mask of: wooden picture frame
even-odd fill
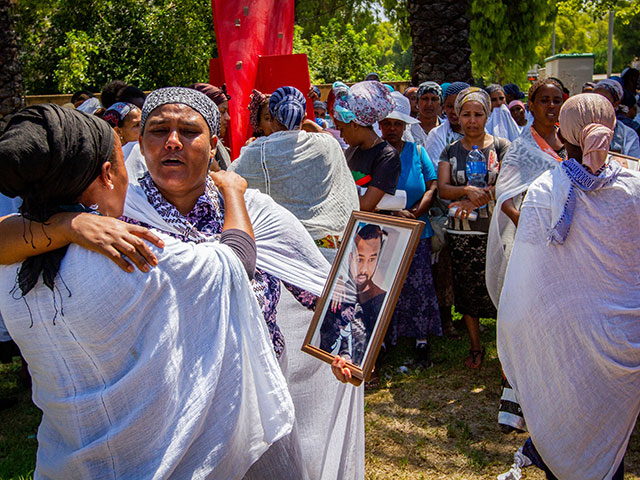
[[[626,155],[616,152],[609,151],[607,161],[615,160],[619,165],[625,168],[635,171],[640,171],[640,159]]]
[[[387,215],[354,211],[351,216],[322,294],[317,303],[315,312],[301,350],[330,364],[338,353],[344,356],[352,373],[351,383],[358,385],[370,378],[378,354],[424,227],[424,222]]]

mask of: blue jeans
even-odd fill
[[[523,447],[523,454],[527,456],[531,460],[534,465],[543,470],[546,474],[547,480],[558,480],[556,476],[551,472],[542,459],[536,449],[532,442],[530,436],[526,441]],[[616,472],[612,478],[612,480],[623,480],[624,474],[624,460],[622,460],[619,467]]]

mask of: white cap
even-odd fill
[[[394,110],[385,117],[385,119],[395,119],[400,120],[408,124],[416,124],[421,122],[410,115],[411,109],[410,102],[404,95],[397,91],[394,91],[390,93],[394,103]]]

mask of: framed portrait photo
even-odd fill
[[[315,313],[301,350],[331,364],[337,354],[345,359],[352,373],[351,383],[359,385],[370,377],[390,320],[406,277],[424,225],[422,221],[365,212],[353,212],[349,221],[322,295],[317,303]]]
[[[608,151],[608,161],[614,161],[624,168],[626,168],[635,171],[640,171],[640,159],[619,153]]]

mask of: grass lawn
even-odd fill
[[[391,350],[381,374],[380,389],[366,393],[366,478],[370,480],[389,479],[409,480],[453,479],[468,480],[491,479],[508,470],[513,460],[513,453],[526,441],[526,434],[503,434],[496,423],[500,392],[500,370],[495,347],[495,320],[483,320],[484,329],[483,338],[487,353],[483,367],[477,371],[467,370],[462,363],[468,348],[466,337],[459,341],[442,338],[432,340],[432,349],[435,366],[425,371],[411,369],[406,356],[411,353],[411,344],[402,344]],[[15,401],[13,405],[0,411],[0,480],[32,478],[37,444],[35,437],[41,414],[30,401],[30,391],[20,387],[18,376],[20,364],[16,358],[13,364],[0,365],[0,405]],[[637,427],[631,440],[625,461],[626,479],[640,480],[640,434]],[[533,466],[524,471],[526,480],[542,480],[545,476]],[[409,373],[397,373],[401,365],[409,366]],[[461,333],[464,327],[458,324]]]

